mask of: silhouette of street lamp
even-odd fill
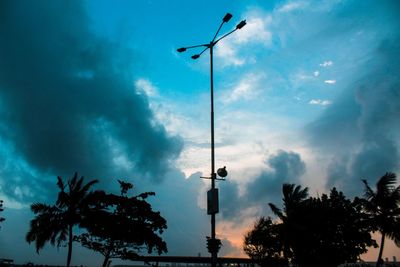
[[[189,49],[204,47],[204,48],[199,54],[195,54],[190,57],[196,61],[208,48],[210,51],[210,80],[211,102],[211,177],[201,177],[204,178],[211,179],[211,189],[207,193],[207,213],[211,215],[211,237],[207,237],[207,246],[208,250],[211,254],[211,266],[215,267],[217,262],[217,256],[222,240],[216,239],[215,228],[215,215],[219,212],[218,195],[218,190],[215,186],[215,180],[223,180],[227,175],[226,167],[221,168],[217,171],[219,178],[215,172],[215,153],[214,130],[214,97],[213,64],[213,48],[218,42],[246,25],[246,21],[242,20],[234,29],[227,33],[216,39],[224,23],[227,23],[233,16],[228,12],[223,18],[221,23],[212,40],[207,44],[203,44],[179,48],[176,51],[182,53]]]

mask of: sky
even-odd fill
[[[400,5],[398,1],[351,0],[233,1],[134,0],[39,1],[0,1],[0,161],[0,199],[4,200],[6,220],[0,231],[0,258],[12,258],[21,263],[64,264],[67,248],[56,249],[48,245],[39,255],[24,240],[32,215],[28,206],[34,202],[54,202],[57,194],[56,177],[71,178],[76,171],[88,179],[100,179],[98,188],[118,192],[117,178],[134,183],[136,192],[156,191],[151,204],[167,219],[168,229],[163,235],[168,245],[168,255],[208,255],[205,245],[210,226],[206,210],[206,192],[210,186],[209,180],[199,178],[210,175],[210,97],[209,54],[205,53],[195,61],[190,56],[201,51],[194,49],[179,54],[176,48],[210,42],[224,15],[229,11],[234,17],[222,27],[221,34],[231,31],[244,18],[248,25],[218,43],[214,51],[216,168],[227,166],[228,180],[216,182],[220,192],[220,212],[217,216],[217,237],[223,240],[220,256],[244,256],[242,249],[243,235],[251,228],[258,217],[272,215],[266,203],[281,204],[281,187],[283,183],[294,183],[309,187],[311,195],[317,196],[336,186],[349,197],[363,194],[362,178],[374,185],[378,178],[388,171],[400,174],[400,75]],[[75,244],[72,264],[95,266],[101,262],[101,257]],[[400,250],[388,241],[384,257],[400,256]],[[363,259],[375,260],[376,250],[371,250]]]

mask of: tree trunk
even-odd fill
[[[71,262],[72,252],[73,233],[72,225],[69,225],[69,233],[68,248],[67,265],[67,267],[69,267]]]
[[[385,232],[382,232],[381,242],[380,247],[379,253],[376,265],[376,267],[380,267],[382,262],[381,262],[383,251],[385,238],[385,234],[386,236]]]
[[[107,251],[107,254],[106,252],[104,260],[102,266],[103,267],[107,267],[109,259],[111,258],[109,258],[110,254],[110,251]]]

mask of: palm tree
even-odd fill
[[[376,266],[380,266],[381,264],[385,238],[387,237],[391,239],[400,247],[400,186],[396,186],[396,174],[388,172],[380,178],[376,185],[376,192],[371,188],[366,180],[362,180],[365,186],[364,196],[367,201],[365,203],[365,208],[368,214],[370,214],[373,223],[376,228],[382,235],[379,253]]]
[[[78,179],[78,175],[76,172],[72,179],[68,180],[67,184],[64,183],[61,177],[57,177],[58,180],[57,185],[59,187],[60,191],[55,205],[51,206],[39,203],[31,204],[31,210],[37,215],[31,222],[31,227],[25,239],[30,243],[34,241],[36,242],[36,248],[37,252],[49,241],[53,246],[57,241],[57,246],[66,241],[68,242],[68,247],[67,266],[70,266],[72,254],[73,230],[73,226],[81,224],[82,212],[88,205],[88,199],[89,189],[99,181],[93,180],[83,185],[84,178],[82,177]]]
[[[63,212],[57,207],[44,204],[40,203],[35,203],[31,205],[31,209],[33,213],[38,215],[30,222],[30,229],[26,236],[26,240],[30,243],[35,241],[35,243],[37,254],[44,247],[45,243],[49,241],[54,246],[57,242],[57,246],[66,241],[67,237],[67,231],[65,227],[62,214]]]
[[[307,187],[302,189],[300,185],[290,184],[283,184],[282,188],[283,198],[283,207],[284,211],[283,212],[273,204],[269,203],[270,208],[271,208],[275,215],[276,215],[281,219],[287,219],[286,217],[290,216],[292,212],[296,211],[296,209],[302,202],[308,198],[308,189]]]
[[[291,257],[292,252],[290,248],[292,243],[292,239],[300,229],[299,230],[296,221],[296,213],[300,212],[299,206],[308,198],[308,188],[303,188],[299,185],[291,184],[283,184],[282,188],[283,198],[283,210],[279,208],[275,205],[270,202],[269,205],[274,214],[282,221],[281,226],[280,233],[283,239],[284,251],[284,257],[287,262],[290,256]]]

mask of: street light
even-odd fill
[[[227,175],[226,167],[218,169],[218,175],[222,178],[217,178],[217,175],[215,171],[215,153],[214,130],[214,99],[213,64],[213,48],[219,41],[238,30],[242,28],[246,25],[246,21],[242,20],[236,27],[236,28],[216,39],[224,23],[226,23],[232,18],[232,14],[227,13],[223,18],[221,23],[213,38],[209,43],[179,48],[176,51],[182,53],[189,49],[202,47],[204,48],[200,53],[192,55],[191,58],[195,60],[198,59],[208,48],[210,51],[210,74],[211,108],[211,177],[201,177],[204,178],[211,179],[211,189],[207,193],[207,213],[211,215],[211,237],[207,237],[207,246],[208,250],[211,254],[211,259],[212,267],[215,267],[217,262],[217,256],[222,240],[216,239],[215,228],[215,215],[219,212],[218,195],[218,190],[215,186],[215,180],[223,180]]]

